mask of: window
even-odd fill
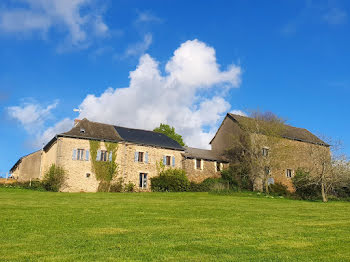
[[[202,169],[202,160],[200,159],[196,159],[195,161],[195,165],[196,169]]]
[[[163,156],[163,164],[166,166],[170,166],[175,167],[175,156]]]
[[[101,150],[101,154],[100,161],[102,161],[106,162],[108,158],[108,152],[104,150]]]
[[[292,176],[292,172],[293,174],[292,169],[287,169],[286,172],[286,176],[287,178],[291,178]]]
[[[80,128],[80,133],[83,134],[85,133],[85,129],[84,128]]]
[[[166,156],[166,165],[169,166],[171,165],[171,156]]]
[[[143,152],[135,151],[134,162],[138,162],[143,163],[141,162],[148,163],[148,152]]]
[[[270,174],[270,167],[266,166],[265,166],[264,170],[265,168],[265,174],[268,175]]]
[[[90,173],[86,173],[86,178],[89,178],[91,174]]]
[[[144,189],[147,188],[147,174],[145,173],[140,173],[139,176],[139,187]]]
[[[265,157],[267,157],[269,153],[269,149],[264,147],[263,149],[262,147],[262,155]]]
[[[222,163],[218,162],[214,162],[216,163],[216,171],[219,172],[221,171],[222,167]]]
[[[84,153],[84,149],[77,149],[77,160],[85,160],[83,159]]]
[[[144,160],[143,159],[144,157],[144,153],[142,152],[138,152],[138,162],[143,162]]]

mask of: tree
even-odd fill
[[[233,143],[230,149],[226,151],[225,155],[230,161],[230,165],[237,170],[237,165],[242,166],[239,171],[242,176],[248,176],[252,182],[254,190],[269,192],[268,182],[271,175],[270,170],[279,168],[280,160],[285,156],[284,152],[288,152],[287,147],[278,147],[278,153],[274,152],[282,138],[283,133],[285,126],[285,120],[270,112],[265,112],[253,111],[250,118],[244,118],[240,121],[242,132],[233,135]],[[268,155],[274,154],[273,159]],[[244,170],[244,173],[240,172]]]
[[[152,131],[164,134],[169,137],[178,142],[181,146],[185,146],[185,144],[181,135],[177,134],[174,127],[170,127],[169,125],[161,123],[159,127],[156,128]]]
[[[312,159],[313,165],[307,170],[310,174],[310,178],[309,182],[305,184],[305,186],[314,185],[321,189],[322,202],[328,202],[328,196],[337,188],[349,185],[350,177],[350,166],[345,156],[336,154],[340,148],[341,143],[330,138],[324,138],[329,146],[321,146],[309,145],[309,154]]]

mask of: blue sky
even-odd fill
[[[1,115],[0,136],[0,172],[7,172],[18,158],[37,149],[56,133],[69,129],[74,118],[86,117],[92,120],[134,127],[151,129],[161,122],[169,123],[184,135],[186,143],[193,146],[206,147],[226,112],[238,110],[248,113],[255,109],[271,111],[287,119],[289,124],[308,129],[316,134],[329,136],[343,141],[345,154],[350,154],[349,116],[350,78],[350,33],[350,1],[307,1],[301,0],[265,1],[141,1],[55,0],[51,1],[31,0],[5,1],[0,3],[0,105]],[[83,110],[79,113],[72,111],[78,107]]]

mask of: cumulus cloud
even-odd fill
[[[231,107],[230,103],[220,94],[220,90],[239,86],[241,79],[241,68],[233,63],[225,70],[221,70],[216,60],[215,49],[197,40],[184,42],[174,53],[172,57],[165,66],[165,74],[161,73],[158,62],[148,54],[142,56],[136,69],[130,73],[130,83],[128,87],[115,89],[109,88],[100,95],[89,94],[80,105],[81,112],[79,117],[95,121],[137,128],[152,129],[162,123],[166,123],[175,127],[177,132],[183,135],[186,143],[191,146],[208,148],[208,143],[215,133],[221,118]]]
[[[7,108],[8,115],[13,119],[17,121],[30,133],[35,133],[43,127],[44,122],[52,116],[51,111],[58,105],[58,101],[54,101],[54,102],[46,107],[42,107],[39,103],[32,102],[30,103],[26,102],[19,106],[12,106]]]
[[[94,36],[105,36],[108,31],[108,27],[103,21],[100,11],[93,5],[93,1],[89,0],[15,0],[16,7],[4,9],[0,12],[0,29],[5,32],[12,33],[19,33],[38,32],[45,35],[53,28],[66,31],[67,35],[64,44],[74,47],[86,47]]]
[[[209,148],[209,142],[215,134],[220,122],[227,112],[231,110],[231,105],[225,98],[227,89],[239,87],[241,80],[241,68],[233,64],[222,70],[216,60],[215,49],[197,40],[184,42],[176,51],[162,69],[158,62],[148,54],[142,55],[135,70],[130,72],[129,76],[130,80],[129,86],[122,88],[107,88],[101,95],[91,94],[87,95],[80,105],[79,119],[85,118],[94,121],[135,128],[152,130],[161,123],[165,123],[175,127],[177,132],[183,135],[185,143],[190,146],[205,148]],[[50,117],[52,109],[56,107],[56,102],[44,108],[37,104],[28,104],[8,108],[9,115],[18,121],[32,134],[31,127],[35,126],[34,147],[40,147],[58,133],[68,131],[73,125],[73,120],[67,118],[44,130],[44,122]]]

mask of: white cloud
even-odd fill
[[[243,116],[247,116],[247,113],[243,112],[245,111],[239,110],[232,110],[230,113]]]
[[[73,47],[83,47],[87,46],[94,36],[105,36],[108,31],[108,26],[103,22],[100,11],[93,5],[93,1],[89,0],[17,0],[14,2],[21,5],[17,8],[11,8],[5,9],[0,12],[0,29],[5,32],[12,33],[25,33],[38,32],[46,35],[50,29],[55,28],[59,33],[62,29],[68,33],[63,44]]]
[[[144,11],[142,12],[138,12],[138,16],[136,20],[136,23],[140,23],[153,22],[161,22],[162,20],[158,17],[149,11]]]
[[[144,38],[142,41],[131,45],[126,49],[124,57],[136,56],[140,56],[146,52],[151,44],[152,44],[152,34],[148,33],[146,34],[145,34]]]
[[[165,66],[165,73],[161,73],[159,63],[149,55],[145,54],[141,56],[137,68],[129,73],[130,82],[128,87],[122,88],[108,88],[100,95],[91,94],[86,96],[78,108],[82,110],[79,115],[80,119],[85,118],[94,121],[124,126],[151,130],[161,123],[165,123],[175,127],[177,132],[182,134],[187,145],[196,147],[209,148],[209,142],[215,134],[222,118],[231,108],[231,104],[225,99],[226,89],[238,87],[241,81],[241,67],[232,64],[225,70],[221,70],[216,60],[215,50],[204,43],[197,40],[184,42],[174,53]],[[30,126],[37,126],[34,138],[34,147],[40,147],[58,133],[68,131],[73,125],[73,120],[66,118],[47,129],[43,131],[44,122],[50,117],[52,109],[56,107],[57,102],[44,108],[36,104],[27,104],[23,106],[17,106],[8,108],[9,115],[21,122],[28,132],[32,134]]]
[[[148,54],[142,56],[136,69],[130,73],[130,82],[129,87],[116,89],[108,88],[99,96],[91,94],[84,99],[80,106],[82,110],[79,117],[95,121],[137,128],[152,129],[162,123],[166,123],[175,127],[177,132],[183,135],[186,143],[191,146],[208,148],[208,143],[215,133],[221,118],[231,107],[224,97],[216,94],[221,90],[230,87],[238,87],[241,80],[241,67],[233,65],[229,66],[227,70],[222,71],[216,61],[215,50],[204,43],[197,40],[184,42],[175,52],[173,56],[165,66],[166,75],[162,74],[159,68],[159,63]],[[209,95],[200,95],[204,89],[209,91]]]
[[[39,133],[32,144],[34,148],[40,148],[49,141],[57,134],[68,131],[73,127],[74,121],[68,118],[65,118],[53,126],[48,128],[43,132]]]
[[[13,106],[7,108],[8,115],[13,119],[18,121],[29,133],[35,133],[43,127],[44,122],[52,116],[51,111],[58,105],[58,101],[56,101],[46,107],[42,107],[39,103],[31,102],[33,103],[25,103],[20,106]]]

